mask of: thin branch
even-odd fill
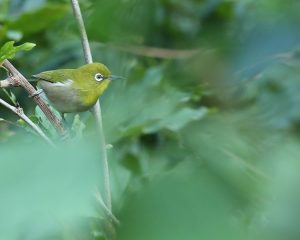
[[[78,1],[76,0],[71,0],[71,3],[73,8],[73,12],[77,22],[78,27],[80,32],[82,47],[83,47],[83,51],[86,63],[93,63],[93,61],[89,43],[83,19]]]
[[[8,84],[10,86],[20,86],[24,88],[29,94],[29,96],[33,96],[32,97],[35,102],[41,109],[51,123],[62,137],[65,137],[67,133],[66,132],[63,127],[61,122],[51,110],[46,103],[39,95],[35,95],[36,91],[36,90],[22,74],[7,60],[3,60],[5,61],[1,64],[10,73],[10,77],[7,79],[2,81],[1,86],[3,85],[5,88]],[[7,80],[9,83],[7,84]]]
[[[0,97],[0,104],[12,111],[14,113],[27,123],[34,131],[48,143],[52,146],[54,147],[55,146],[53,142],[49,139],[41,129],[35,124],[24,114],[23,109],[19,107],[15,107],[9,104],[2,99]]]
[[[91,110],[94,116],[96,123],[96,124],[100,138],[101,144],[101,150],[103,165],[104,180],[105,198],[105,202],[110,212],[112,212],[111,193],[110,186],[109,167],[105,139],[103,131],[103,126],[102,119],[101,108],[99,100],[98,100]],[[82,16],[79,4],[77,0],[71,0],[74,16],[75,16],[80,33],[82,45],[83,47],[84,55],[86,63],[92,63],[93,61],[89,43]]]
[[[95,196],[97,200],[103,208],[108,216],[110,217],[112,221],[116,223],[118,226],[120,223],[119,221],[108,208],[105,204],[101,195],[99,191],[97,190],[95,194]]]

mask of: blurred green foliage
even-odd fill
[[[101,99],[106,142],[114,146],[108,150],[111,169],[113,212],[122,224],[116,226],[117,239],[225,239],[298,240],[300,236],[298,224],[300,214],[299,173],[300,86],[299,75],[300,3],[296,0],[285,1],[277,0],[256,1],[252,0],[127,0],[81,0],[81,6],[91,44],[94,61],[104,62],[115,74],[127,78],[113,83]],[[75,142],[54,150],[43,145],[31,131],[18,122],[13,114],[0,106],[0,239],[108,239],[102,220],[105,216],[102,206],[94,195],[97,188],[101,191],[101,168],[93,122],[89,112],[66,116]],[[16,46],[29,41],[37,45],[30,52],[18,52],[12,61],[26,77],[44,70],[81,66],[84,62],[80,40],[69,0],[0,0],[0,47],[9,41],[16,41]],[[13,104],[20,104],[28,115],[51,136],[53,131],[40,112],[22,89],[11,89],[14,95],[0,91],[0,97]],[[157,51],[161,53],[158,57],[146,57],[147,53]],[[187,56],[180,50],[190,50],[193,54]],[[5,78],[5,71],[1,70],[0,76]]]

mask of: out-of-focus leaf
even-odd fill
[[[4,38],[6,35],[7,31],[6,27],[5,27],[2,25],[0,25],[0,39],[4,39]],[[1,41],[0,43],[2,43]]]
[[[42,6],[48,1],[46,0],[10,0],[10,7],[9,11],[10,15],[18,16],[22,14],[24,12],[31,11],[41,7]]]
[[[72,129],[72,134],[73,132],[75,136],[73,136],[77,139],[81,139],[83,135],[83,132],[86,126],[85,125],[81,120],[79,114],[76,114],[73,121],[71,129]]]
[[[33,123],[38,124],[39,123],[39,119],[36,115],[33,115],[29,116],[30,119]]]
[[[264,237],[263,239],[286,240],[292,240],[297,239],[300,234],[298,222],[299,222],[300,202],[300,193],[299,189],[300,185],[300,181],[298,171],[300,164],[299,140],[295,139],[282,137],[279,141],[279,139],[275,140],[270,150],[266,149],[265,153],[262,158],[266,160],[264,165],[268,167],[268,173],[272,178],[265,187],[265,193],[264,201],[261,202],[260,211],[256,213],[253,223],[254,223],[253,228],[256,232],[260,230]]]
[[[9,140],[11,137],[15,136],[16,133],[13,131],[7,130],[7,129],[3,131],[0,131],[0,142],[2,143]]]
[[[23,36],[22,32],[18,31],[11,30],[6,33],[7,38],[15,41],[19,41],[21,40]]]
[[[43,127],[45,129],[49,132],[50,135],[55,136],[56,136],[56,131],[52,124],[50,122],[42,111],[37,105],[35,109],[35,114],[37,118],[38,118],[40,123]],[[60,115],[54,108],[50,107],[50,108],[54,114],[55,114],[58,119],[60,119]]]
[[[156,124],[155,123],[149,126],[146,126],[143,132],[146,133],[150,133],[158,131],[165,128],[173,131],[177,131],[184,127],[187,124],[193,121],[199,120],[200,119],[205,116],[207,112],[207,108],[193,109],[188,108],[184,108],[178,111],[177,111],[165,118],[158,120]]]
[[[223,115],[222,118],[219,116],[213,116],[201,122],[196,122],[188,126],[181,131],[184,144],[188,152],[193,155],[193,159],[203,163],[210,168],[216,174],[226,182],[232,185],[233,188],[248,202],[254,201],[255,202],[262,198],[261,188],[270,180],[270,176],[261,169],[262,160],[258,161],[267,147],[264,142],[268,135],[258,126],[251,126],[251,122],[245,116],[240,118],[236,115],[227,116]]]
[[[145,73],[145,74],[135,85],[126,87],[126,89],[118,89],[120,93],[113,93],[119,96],[117,100],[114,95],[110,96],[117,101],[111,100],[114,104],[110,104],[105,116],[106,121],[109,122],[106,129],[108,136],[112,137],[111,142],[116,140],[115,136],[120,133],[122,137],[129,137],[144,133],[151,133],[165,129],[177,131],[190,122],[198,120],[204,116],[207,111],[205,108],[193,109],[184,104],[192,97],[189,94],[172,87],[167,88],[163,87],[163,68],[150,68]],[[125,109],[128,114],[123,114]]]
[[[18,125],[24,128],[25,128],[27,124],[26,123],[23,119],[18,119],[20,120],[17,120]]]
[[[142,190],[134,194],[128,199],[121,212],[120,217],[122,224],[119,228],[118,235],[118,240],[129,240],[142,239],[146,240],[155,239],[159,240],[170,239],[176,240],[183,239],[195,240],[200,238],[205,240],[218,239],[238,240],[243,238],[243,226],[238,220],[237,212],[241,210],[240,206],[236,204],[239,200],[238,196],[231,195],[229,188],[219,179],[210,174],[206,169],[201,169],[196,163],[185,162],[172,171],[159,177],[152,181]]]
[[[7,24],[10,29],[22,31],[24,35],[36,33],[42,30],[44,30],[48,28],[54,23],[65,15],[69,9],[69,5],[57,4],[46,4],[48,5],[43,5],[41,8],[26,12],[19,16],[15,19],[11,20],[9,20]]]
[[[18,119],[17,121],[17,125],[28,132],[33,134],[36,135],[36,132],[22,119]]]
[[[0,2],[0,21],[1,21],[5,20],[6,15],[7,17],[8,8],[10,0],[3,0],[1,1]],[[1,30],[1,26],[0,24],[0,28]],[[1,37],[1,33],[0,35]]]
[[[0,141],[2,145],[4,141],[5,142],[8,141],[11,137],[15,136],[16,133],[9,128],[10,123],[5,120],[6,119],[0,118]]]
[[[154,16],[150,13],[155,9],[156,1],[139,0],[129,1],[125,2],[117,0],[112,0],[103,4],[97,0],[90,6],[94,9],[99,9],[96,11],[92,11],[87,25],[88,29],[91,33],[91,39],[105,41],[113,39],[115,41],[132,41],[136,43],[140,43],[145,41],[147,34],[149,34],[149,27],[155,23],[153,18]],[[97,28],[99,23],[107,23],[103,24],[101,29]],[[140,21],[136,23],[136,19],[140,19]],[[149,25],[146,29],[144,24]],[[132,28],[133,24],[136,27]],[[123,33],[127,32],[127,34]]]
[[[1,216],[0,217],[0,239],[47,239],[55,237],[55,239],[63,239],[64,234],[75,234],[83,228],[88,233],[89,238],[85,237],[84,239],[94,238],[86,223],[94,219],[103,216],[100,203],[96,205],[95,194],[101,182],[101,165],[99,159],[95,158],[98,153],[98,148],[95,147],[94,143],[87,140],[86,142],[80,142],[75,145],[69,144],[54,149],[41,143],[35,142],[19,144],[10,143],[8,147],[6,144],[1,144],[0,169],[1,194],[0,203]],[[98,207],[98,212],[94,208]]]
[[[256,106],[260,108],[255,109],[258,116],[264,120],[265,124],[275,129],[286,129],[293,128],[300,120],[300,114],[299,109],[300,97],[296,93],[300,91],[300,85],[298,79],[300,72],[298,69],[299,65],[296,58],[291,58],[289,59],[281,59],[282,62],[275,62],[271,64],[260,74],[254,79],[249,79],[247,84],[243,89],[243,93],[241,101],[248,103],[255,101]],[[293,63],[293,65],[289,65]]]
[[[131,171],[132,173],[136,175],[140,175],[141,173],[141,168],[140,163],[138,157],[132,154],[128,154],[124,156],[121,162],[121,164]]]

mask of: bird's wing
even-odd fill
[[[42,80],[54,83],[68,81],[73,79],[73,69],[64,69],[63,71],[61,70],[46,71],[32,76],[36,81],[41,80]]]

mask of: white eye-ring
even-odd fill
[[[104,76],[102,74],[98,73],[96,73],[94,79],[95,77],[95,80],[100,82],[100,81],[104,80]]]

